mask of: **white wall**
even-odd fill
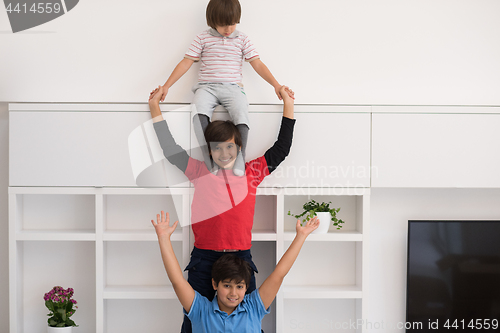
[[[368,332],[400,333],[405,331],[390,326],[405,322],[406,294],[406,264],[407,220],[417,220],[482,219],[486,220],[493,219],[500,220],[500,189],[372,189],[371,202],[370,247],[370,280],[369,289],[370,293],[369,318],[365,318],[373,324],[374,329]],[[375,323],[386,323],[386,329],[375,330]]]
[[[281,83],[291,85],[297,91],[297,103],[356,104],[500,105],[500,37],[498,39],[500,2],[496,0],[275,0],[241,0],[243,13],[240,28],[250,36],[260,51],[262,58]],[[153,87],[164,82],[196,34],[206,28],[204,13],[207,0],[176,1],[150,0],[84,0],[62,17],[24,32],[12,34],[5,10],[0,10],[0,73],[0,101],[67,102],[143,102]],[[273,91],[246,63],[244,75],[250,103],[278,103]],[[192,70],[171,89],[167,102],[191,102],[190,88],[196,80],[196,71]]]
[[[9,292],[8,283],[9,274],[8,255],[8,170],[8,105],[5,103],[0,103],[0,294],[4,297],[0,297],[0,332],[7,332],[9,327],[9,315],[8,296]]]

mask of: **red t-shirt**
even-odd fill
[[[247,250],[251,248],[251,233],[253,222],[257,187],[269,173],[266,157],[262,156],[245,164],[245,176],[241,177],[235,176],[231,170],[219,170],[216,175],[209,172],[204,162],[190,158],[185,173],[195,188],[191,210],[191,218],[192,228],[195,238],[194,246],[200,249],[215,250],[229,249],[234,250]]]

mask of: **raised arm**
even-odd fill
[[[293,265],[308,235],[313,231],[319,227],[319,219],[315,217],[307,222],[305,226],[301,228],[300,220],[297,220],[296,228],[297,234],[289,247],[276,266],[275,270],[270,275],[262,284],[259,289],[260,296],[266,309],[270,306],[276,295],[285,277]]]
[[[280,91],[282,87],[274,77],[266,65],[259,59],[255,59],[255,60],[250,61],[250,63],[254,70],[267,82],[272,86],[273,86],[277,95],[280,100],[282,99]]]
[[[185,150],[181,146],[177,145],[170,131],[167,123],[163,119],[160,108],[159,103],[161,96],[159,87],[152,92],[152,97],[149,101],[149,106],[154,128],[164,155],[169,162],[179,168],[182,172],[186,171],[189,160],[189,156]]]
[[[286,86],[282,86],[280,92],[284,102],[283,111],[283,117],[289,118],[290,119],[294,119],[294,93],[290,88]]]
[[[151,221],[155,229],[159,242],[161,254],[166,271],[176,294],[179,300],[186,312],[189,312],[195,296],[195,291],[191,286],[184,278],[180,267],[172,247],[170,238],[178,224],[177,220],[171,227],[169,224],[170,220],[168,211],[166,214],[161,210],[161,216],[157,213],[157,222]]]
[[[272,173],[278,166],[288,155],[291,147],[293,136],[293,130],[295,122],[294,117],[294,99],[289,95],[294,96],[294,92],[289,88],[283,85],[281,89],[284,103],[283,108],[283,116],[281,125],[277,140],[272,147],[267,150],[264,155],[268,167],[269,173]]]
[[[190,68],[194,62],[192,59],[184,58],[177,65],[174,69],[164,85],[159,87],[160,95],[160,101],[163,102],[168,92],[169,88],[183,76]],[[153,96],[153,92],[152,92],[149,99],[151,100]]]

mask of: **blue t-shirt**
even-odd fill
[[[257,288],[252,293],[245,295],[244,299],[230,315],[225,312],[220,310],[217,301],[217,297],[210,301],[195,291],[195,297],[191,306],[189,313],[184,312],[191,321],[192,327],[192,331],[198,333],[232,332],[243,333],[261,333],[261,323],[264,316],[270,312],[269,309],[265,309]]]

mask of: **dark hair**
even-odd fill
[[[247,287],[249,286],[251,277],[252,269],[249,264],[249,263],[238,257],[232,254],[225,254],[218,259],[212,266],[212,277],[214,281],[217,285],[222,281],[227,280],[239,282],[244,281]]]
[[[240,4],[238,0],[210,0],[207,6],[206,13],[207,24],[214,29],[218,26],[225,26],[232,25],[236,24],[240,22],[241,12],[241,8]]]
[[[237,127],[232,121],[229,120],[225,121],[217,120],[210,123],[205,130],[205,139],[210,150],[212,148],[210,144],[214,142],[225,142],[234,138],[234,142],[240,147],[242,146],[242,142],[241,135]]]

